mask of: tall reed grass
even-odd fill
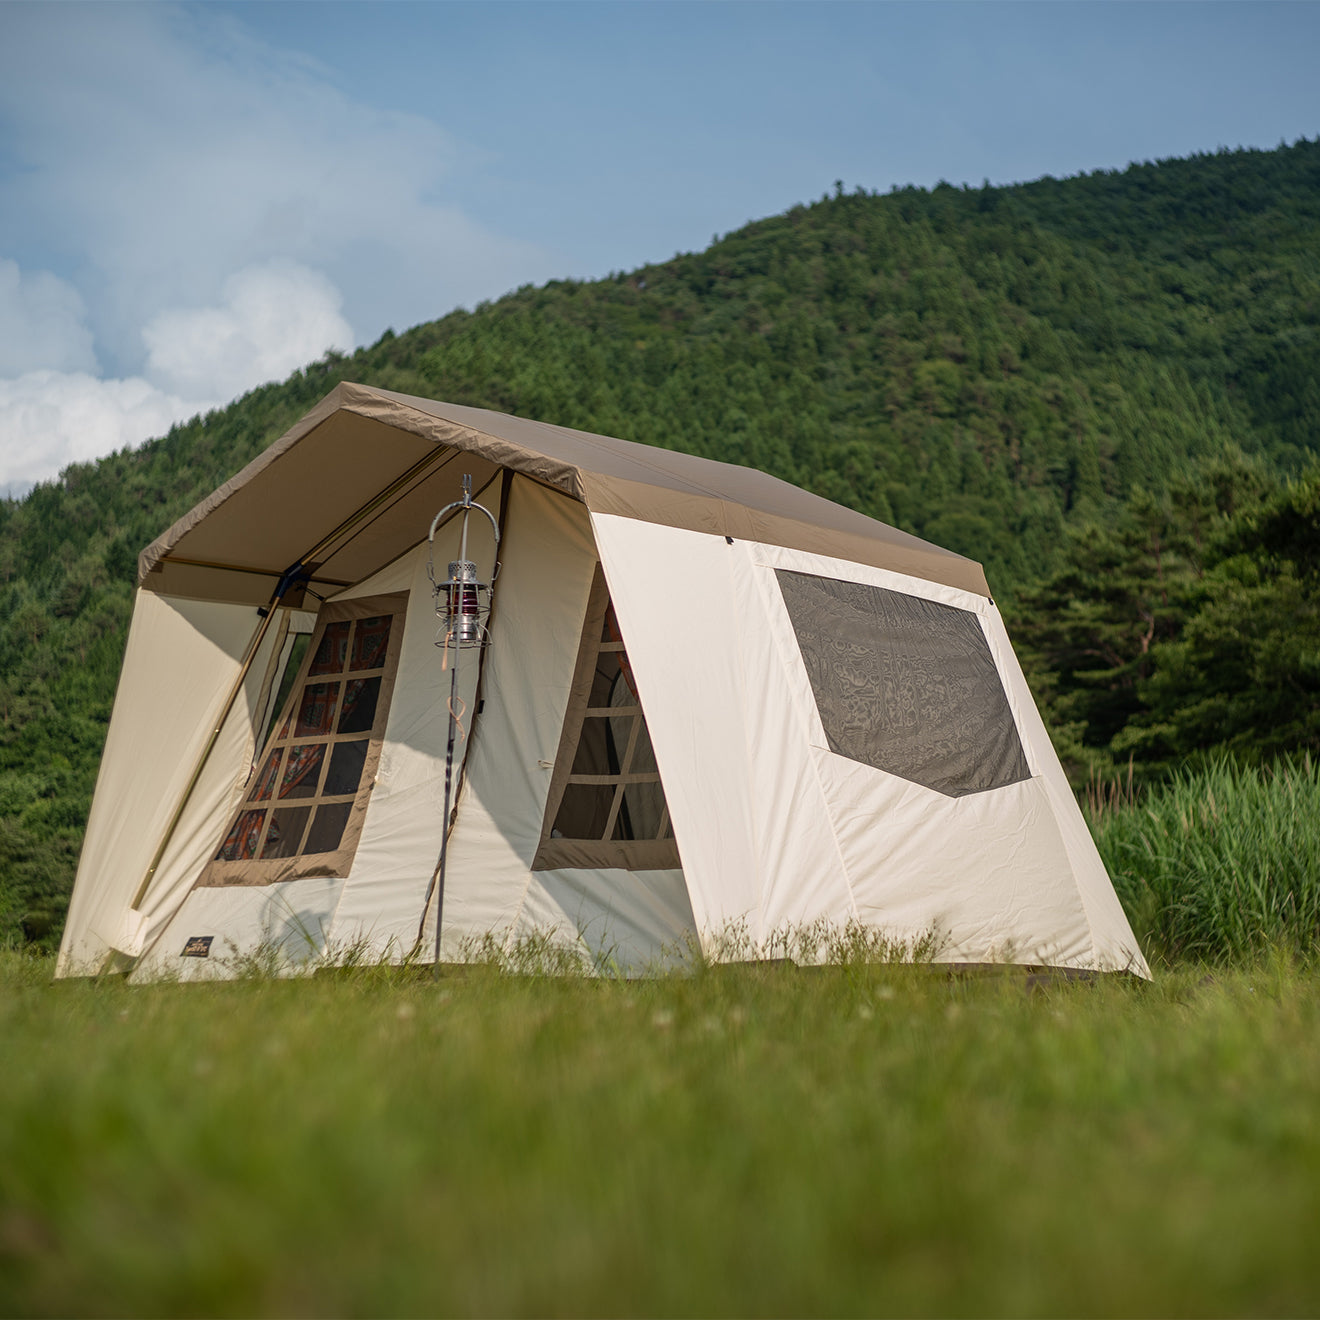
[[[1320,768],[1308,758],[1259,767],[1222,759],[1202,768],[1180,770],[1165,784],[1138,798],[1127,783],[1109,792],[1087,792],[1084,807],[1099,849],[1146,955],[1164,959],[1241,960],[1270,947],[1282,947],[1309,960],[1320,950]]]

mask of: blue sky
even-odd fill
[[[874,189],[909,183],[1016,181],[1234,145],[1272,145],[1320,130],[1320,5],[955,3],[396,4],[330,6],[311,24],[301,3],[228,6],[274,43],[305,50],[371,102],[434,117],[467,146],[465,201],[481,222],[564,252],[579,273],[596,273],[706,244],[710,236],[819,194],[837,178]]]
[[[534,280],[603,274],[704,246],[712,236],[844,184],[884,190],[895,184],[1007,182],[1238,145],[1267,146],[1320,133],[1320,3],[946,3],[540,3],[0,5],[0,489],[53,476],[64,464],[136,442],[338,346],[344,349]]]

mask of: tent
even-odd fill
[[[753,470],[502,414],[345,383],[144,551],[128,643],[56,974],[128,971],[134,979],[226,977],[258,958],[291,973],[335,959],[432,957],[450,692],[427,565],[458,558],[458,518],[442,524],[428,547],[427,527],[467,478],[502,530],[488,648],[461,653],[455,806],[449,813],[440,957],[540,940],[628,973],[653,967],[693,940],[713,957],[778,957],[801,931],[863,931],[943,961],[1148,972],[1026,686],[980,565]],[[472,560],[493,563],[494,533],[473,523]]]

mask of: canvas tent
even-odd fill
[[[898,942],[927,941],[936,958],[1148,973],[1032,701],[979,565],[755,471],[501,414],[343,383],[274,444],[144,551],[129,641],[60,955],[59,975],[128,969],[134,978],[228,976],[256,955],[293,970],[328,958],[409,956],[434,914],[423,911],[445,830],[441,800],[449,699],[428,572],[427,527],[467,475],[504,530],[489,647],[460,674],[459,789],[449,823],[442,957],[462,957],[473,941],[551,938],[627,970],[648,967],[688,940],[767,955],[803,927],[875,930]],[[456,520],[436,533],[435,563],[456,558]]]

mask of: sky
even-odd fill
[[[1320,2],[1071,3],[928,0],[919,3],[594,0],[461,3],[0,3],[0,492],[18,493],[66,467],[139,442],[318,358],[547,278],[600,276],[705,247],[713,236],[844,186],[1006,183],[1237,146],[1271,147],[1320,134]]]

